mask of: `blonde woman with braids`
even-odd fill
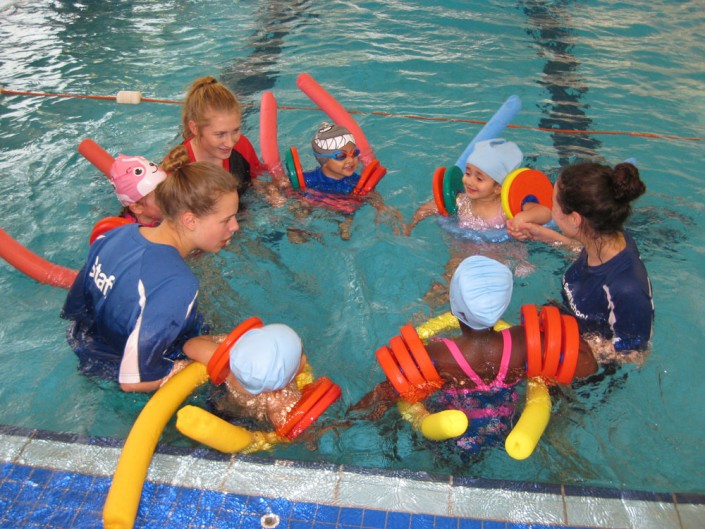
[[[197,309],[198,281],[183,259],[193,251],[217,252],[228,244],[233,234],[239,227],[236,217],[239,205],[236,183],[230,174],[221,167],[207,162],[190,163],[186,147],[178,146],[169,153],[161,166],[169,176],[155,188],[156,200],[163,214],[163,220],[158,227],[146,227],[132,224],[114,229],[97,238],[90,248],[86,262],[69,291],[61,316],[71,321],[67,334],[69,343],[79,358],[79,368],[83,373],[118,381],[122,390],[146,392],[156,390],[173,369],[175,361],[186,358],[182,350],[184,341],[201,333],[202,319]]]

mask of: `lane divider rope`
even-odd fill
[[[75,94],[38,92],[11,90],[0,86],[0,94],[9,95],[35,97],[48,97],[105,100],[109,100],[124,104],[137,104],[141,102],[167,104],[183,104],[183,101],[142,97],[141,92],[129,91],[121,91],[115,96],[87,95]],[[705,137],[686,137],[668,134],[628,131],[599,131],[537,127],[509,124],[506,128],[520,129],[557,134],[593,136],[598,135],[605,135],[639,137],[645,138],[700,142],[705,141]],[[347,110],[349,114],[368,115],[425,121],[459,123],[485,125],[487,121],[457,118],[426,116],[410,114],[399,114],[381,111],[369,111]],[[277,105],[278,110],[285,110],[320,111],[319,107],[309,107],[285,105]],[[247,108],[254,108],[255,104],[242,104]]]

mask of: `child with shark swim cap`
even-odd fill
[[[311,142],[313,154],[320,165],[316,169],[302,172],[305,184],[302,195],[310,199],[310,202],[346,214],[345,218],[338,224],[342,240],[349,240],[352,221],[352,213],[366,200],[381,213],[388,215],[401,225],[402,218],[399,212],[385,205],[380,195],[375,191],[368,192],[364,198],[354,193],[361,179],[361,175],[356,172],[360,163],[360,151],[357,147],[355,139],[351,132],[343,126],[324,121],[319,126]],[[339,200],[339,196],[345,196],[344,200]]]
[[[322,192],[346,194],[352,193],[359,181],[360,175],[355,172],[359,164],[360,151],[356,146],[355,139],[347,128],[324,121],[319,127],[311,142],[314,155],[321,167],[304,172],[306,187]]]

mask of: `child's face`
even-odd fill
[[[194,122],[190,122],[191,131],[198,139],[201,148],[205,151],[207,156],[222,160],[228,159],[235,144],[239,141],[241,134],[241,115],[234,112],[222,112],[210,111],[206,114],[207,124],[199,128]]]
[[[482,170],[476,166],[471,164],[467,164],[465,173],[462,180],[465,191],[471,200],[494,199],[499,198],[501,191],[501,186]]]
[[[239,200],[237,192],[233,192],[222,195],[218,200],[215,208],[213,212],[207,215],[194,218],[193,236],[195,247],[203,251],[215,253],[228,245],[234,232],[240,228],[236,216],[239,205]]]
[[[154,226],[161,222],[163,215],[161,210],[157,203],[155,193],[153,190],[137,202],[129,206],[129,208],[136,218],[138,223],[144,226]]]
[[[356,146],[353,142],[348,142],[342,150],[346,155],[343,160],[338,160],[334,158],[328,158],[325,164],[322,166],[323,172],[327,177],[338,180],[351,176],[357,169],[359,162],[359,156],[353,156]]]

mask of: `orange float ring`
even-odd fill
[[[553,186],[548,178],[543,172],[534,169],[520,168],[509,174],[502,185],[501,196],[501,200],[504,211],[508,218],[512,218],[521,211],[528,197],[530,197],[539,203],[551,209],[552,203]]]
[[[291,439],[296,437],[307,428],[342,394],[339,386],[326,377],[320,377],[319,379],[304,387],[302,397],[287,415],[286,422],[276,430],[277,435]]]
[[[291,441],[297,437],[320,417],[341,395],[341,388],[336,384],[332,383],[331,387],[326,392],[321,398],[317,400],[304,416],[291,430],[287,436]]]
[[[555,377],[557,382],[564,384],[569,384],[574,377],[578,361],[580,344],[580,335],[577,321],[573,316],[565,315],[561,315],[562,333],[562,343],[561,348],[563,352],[563,358]]]
[[[291,146],[291,152],[297,179],[299,184],[299,188],[305,188],[305,180],[302,167],[299,156],[298,151],[295,147]]]
[[[107,232],[118,227],[134,223],[133,220],[123,217],[112,216],[110,217],[106,217],[100,220],[94,225],[89,238],[89,245],[92,245],[97,238]]]
[[[541,375],[543,361],[542,360],[542,350],[539,315],[535,305],[529,304],[521,306],[521,315],[522,321],[525,331],[525,336],[527,356],[527,377],[532,378]]]
[[[430,357],[423,343],[415,329],[410,323],[400,329],[401,335],[408,347],[426,382],[434,386],[438,389],[443,385],[443,381],[432,362]]]
[[[360,194],[364,196],[373,191],[376,186],[387,173],[387,169],[383,166],[381,166],[377,160],[374,161],[377,162],[373,171],[372,171],[363,188]]]
[[[208,374],[214,384],[218,385],[223,383],[227,377],[229,370],[230,350],[237,340],[248,331],[253,329],[263,327],[263,323],[261,319],[257,317],[250,317],[238,325],[226,338],[218,347],[209,361],[207,368]]]
[[[374,160],[373,162],[366,167],[362,172],[359,181],[351,193],[358,195],[363,195],[365,186],[371,177],[377,167],[379,167],[380,163],[378,160]]]
[[[394,356],[398,364],[402,370],[406,378],[412,386],[424,386],[426,381],[416,365],[404,341],[401,336],[395,336],[390,339],[389,345]]]
[[[377,350],[375,354],[380,365],[383,371],[394,388],[401,395],[409,394],[412,390],[411,385],[399,367],[390,349],[385,345]]]
[[[445,167],[440,167],[435,170],[433,176],[432,185],[434,201],[439,213],[443,216],[449,216],[448,212],[446,208],[443,192],[443,181],[446,169]]]
[[[539,315],[540,327],[543,333],[543,360],[542,364],[541,375],[545,377],[554,377],[558,369],[561,358],[562,343],[561,322],[561,315],[559,309],[554,306],[547,305],[542,308]]]

